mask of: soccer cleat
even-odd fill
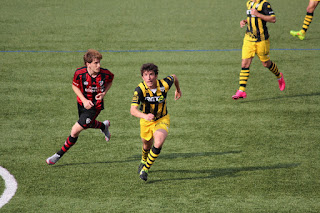
[[[140,173],[142,169],[146,163],[145,161],[141,160],[141,161],[138,167],[138,172],[140,175]]]
[[[295,31],[291,30],[290,33],[292,36],[297,37],[301,40],[304,40],[305,38],[305,33],[302,33],[300,29],[300,31]]]
[[[105,136],[105,140],[108,141],[110,140],[111,136],[109,129],[110,125],[110,121],[108,120],[106,120],[103,122],[105,126],[105,130],[103,132],[101,129],[101,131]]]
[[[53,165],[62,157],[56,153],[50,157],[46,159],[46,163],[49,165]]]
[[[280,73],[282,77],[279,79],[278,78],[279,87],[280,91],[283,91],[285,88],[285,82],[284,77],[282,73]]]
[[[141,170],[140,175],[139,177],[141,177],[139,178],[145,181],[147,181],[148,174],[148,170]]]
[[[236,94],[231,97],[235,100],[236,100],[240,98],[246,98],[247,96],[246,92],[245,91],[237,90]]]

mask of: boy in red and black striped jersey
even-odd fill
[[[110,123],[107,119],[103,122],[97,121],[96,119],[99,114],[104,108],[104,103],[103,99],[106,94],[111,87],[114,76],[109,70],[100,67],[100,60],[102,59],[102,55],[98,51],[90,49],[85,53],[84,58],[84,62],[85,66],[77,69],[74,75],[72,87],[77,96],[79,120],[75,123],[71,130],[71,133],[60,150],[52,156],[46,160],[47,164],[52,165],[56,163],[76,142],[81,131],[90,128],[100,129],[104,135],[106,141],[110,141],[110,134],[109,129]]]

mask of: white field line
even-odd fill
[[[5,182],[5,189],[3,193],[0,198],[0,209],[6,204],[10,201],[10,199],[14,196],[17,189],[18,185],[13,175],[12,175],[4,168],[0,166],[0,175],[3,179]]]

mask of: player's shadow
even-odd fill
[[[243,167],[235,168],[237,167],[225,168],[220,168],[208,170],[173,170],[175,169],[169,170],[158,170],[150,171],[151,174],[156,173],[163,173],[168,174],[166,175],[171,177],[170,173],[176,173],[171,176],[176,176],[174,175],[178,173],[179,173],[178,178],[173,178],[175,177],[170,178],[155,180],[148,180],[147,183],[152,183],[168,181],[178,181],[189,180],[210,179],[217,178],[225,176],[232,177],[236,177],[240,175],[237,173],[243,172],[247,172],[265,170],[286,169],[298,167],[301,163],[288,163],[286,164],[277,164],[269,166],[261,166]]]
[[[238,154],[242,152],[243,151],[227,151],[223,152],[207,152],[189,153],[161,153],[159,156],[159,158],[164,159],[168,159],[185,158],[190,158],[204,156],[214,156],[230,154]],[[135,155],[128,159],[135,159],[135,162],[138,158],[138,161],[141,157],[141,155]]]
[[[227,151],[223,152],[205,152],[185,153],[167,153],[169,154],[164,153],[159,156],[159,158],[163,159],[167,159],[186,158],[191,158],[203,156],[214,156],[230,154],[238,154],[242,152],[243,151]],[[134,155],[122,161],[114,161],[94,162],[89,162],[75,163],[71,163],[54,165],[54,167],[74,166],[75,165],[83,165],[102,164],[122,163],[134,162],[138,164],[140,162],[141,156],[142,155]]]
[[[239,102],[241,104],[253,102],[258,102],[263,101],[274,100],[290,98],[304,97],[315,96],[320,96],[320,92],[314,92],[316,93],[303,94],[289,95],[285,95],[276,97],[264,98],[252,100],[244,99],[243,101]]]

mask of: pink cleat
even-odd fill
[[[282,73],[280,73],[282,77],[279,79],[278,78],[279,87],[280,91],[283,91],[285,88],[285,82],[284,77]]]
[[[236,94],[231,97],[235,100],[236,100],[240,98],[246,98],[247,96],[246,92],[245,91],[237,90]]]

